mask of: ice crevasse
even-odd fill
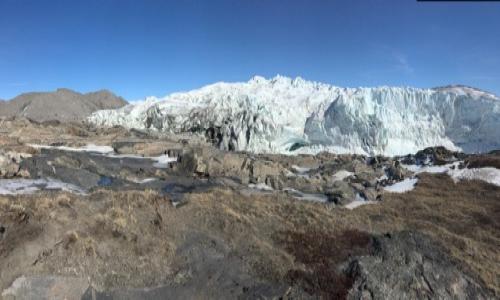
[[[191,91],[171,94],[163,98],[151,97],[116,110],[103,110],[93,113],[89,118],[90,123],[103,126],[121,125],[126,127],[176,133],[191,132],[203,134],[221,149],[262,153],[316,153],[322,151],[376,155],[402,155],[415,152],[426,147],[441,145],[453,150],[461,150],[467,152],[483,152],[500,148],[500,99],[495,95],[466,86],[452,86],[430,89],[402,87],[344,88],[297,78],[293,79],[281,76],[268,79],[256,76],[247,82],[233,83],[220,82]]]

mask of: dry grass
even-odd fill
[[[499,168],[500,170],[500,155],[498,154],[487,154],[483,155],[479,155],[473,156],[465,160],[465,164],[470,168],[475,168],[490,167]]]
[[[339,270],[340,264],[346,262],[350,257],[369,254],[371,245],[371,238],[369,234],[355,230],[348,230],[341,232],[325,232],[310,230],[303,232],[299,232],[291,231],[285,232],[279,237],[282,241],[286,250],[294,256],[296,262],[304,265],[304,269],[293,269],[288,271],[286,277],[292,286],[298,284],[302,286],[304,290],[310,294],[317,295],[324,299],[345,299],[349,291],[353,284],[354,279],[347,276]]]
[[[500,293],[500,188],[478,181],[465,181],[455,184],[448,176],[421,174],[418,186],[412,192],[404,194],[385,194],[383,203],[363,206],[355,210],[337,209],[326,205],[297,201],[283,194],[245,196],[229,189],[215,189],[205,193],[188,195],[188,204],[176,209],[172,207],[167,199],[152,192],[97,192],[85,198],[69,194],[41,194],[36,196],[0,197],[0,219],[6,231],[0,243],[0,269],[10,272],[0,272],[0,288],[4,288],[21,274],[60,274],[89,277],[96,286],[108,287],[125,286],[152,286],[173,280],[172,264],[176,262],[175,250],[189,232],[201,232],[224,240],[245,262],[255,275],[272,281],[296,283],[315,295],[334,295],[341,297],[349,285],[349,280],[336,277],[335,266],[349,255],[364,253],[369,234],[392,232],[408,229],[422,231],[441,243],[459,261],[464,269],[472,272],[489,287]],[[331,280],[343,283],[333,286],[326,284]],[[76,239],[66,234],[74,232]]]
[[[224,224],[219,227],[212,227],[212,230],[226,231],[233,235],[240,231],[250,240],[254,239],[273,244],[272,249],[276,253],[283,249],[278,241],[269,235],[269,231],[278,232],[303,233],[307,230],[328,233],[334,229],[338,232],[352,229],[379,234],[404,230],[417,230],[425,233],[441,244],[461,263],[464,270],[469,271],[498,294],[500,289],[500,188],[480,181],[462,181],[456,184],[446,175],[421,174],[417,188],[411,192],[403,194],[385,194],[383,203],[363,206],[352,211],[341,209],[330,209],[322,205],[294,201],[280,195],[248,198],[225,191],[219,191],[206,195],[197,195],[187,207],[206,212],[206,222],[220,222]],[[286,253],[281,256],[289,259],[281,259],[276,269],[282,272],[267,272],[285,278],[288,271],[283,272],[283,268],[290,270],[298,267],[294,262],[294,253],[284,248]],[[205,225],[210,228],[211,223]]]

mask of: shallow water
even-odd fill
[[[57,190],[70,192],[80,194],[85,194],[85,190],[75,185],[50,178],[45,179],[0,179],[0,195],[11,195],[28,194],[32,194],[42,190]]]

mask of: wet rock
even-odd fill
[[[375,237],[373,243],[373,255],[354,258],[345,269],[345,274],[354,281],[348,295],[347,299],[492,299],[492,295],[483,285],[472,276],[464,272],[445,250],[427,236],[417,232],[406,231],[383,236]]]

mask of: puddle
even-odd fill
[[[165,154],[158,156],[143,156],[135,154],[115,154],[113,148],[109,146],[99,146],[91,144],[81,147],[55,146],[33,144],[29,144],[29,146],[37,149],[52,150],[57,150],[61,151],[83,153],[96,154],[102,157],[118,159],[145,160],[153,162],[152,166],[159,169],[170,168],[171,164],[177,162],[177,157],[171,157]]]
[[[169,197],[171,201],[175,204],[175,202],[180,202],[183,198],[185,194],[200,192],[204,192],[216,185],[212,182],[199,180],[181,180],[183,181],[171,182],[166,184],[161,188],[161,192]]]
[[[111,186],[113,183],[113,179],[111,177],[105,176],[101,176],[101,177],[97,184],[98,184],[98,186],[104,187]]]
[[[65,191],[78,194],[85,194],[85,190],[75,185],[67,183],[53,179],[50,178],[46,179],[0,179],[0,195],[9,195],[32,194],[44,190],[56,190]]]
[[[168,183],[162,188],[162,192],[169,194],[172,193],[187,193],[192,192],[195,188],[192,186],[186,186],[181,184],[173,183]]]

